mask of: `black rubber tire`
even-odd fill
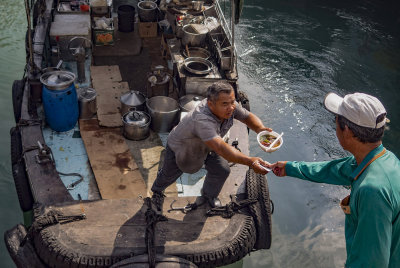
[[[11,143],[11,161],[12,165],[13,165],[21,161],[22,157],[22,146],[21,135],[19,129],[15,127],[14,127],[10,129]]]
[[[13,107],[15,122],[18,123],[20,118],[21,118],[21,112],[22,102],[25,84],[25,79],[21,80],[16,80],[13,82],[12,91],[12,99]]]
[[[242,91],[239,90],[238,93],[238,98],[243,108],[248,109],[246,110],[250,111],[250,104],[247,94]]]
[[[156,257],[156,263],[155,267],[158,268],[196,268],[197,266],[191,262],[187,260],[174,256],[161,255],[157,254]],[[149,267],[148,258],[148,254],[138,255],[124,260],[114,264],[109,268],[135,268],[133,267],[142,268]]]
[[[200,267],[214,267],[227,265],[235,262],[241,259],[252,251],[256,238],[256,230],[252,216],[237,214],[231,218],[229,223],[230,227],[236,230],[234,234],[235,238],[231,241],[218,247],[208,241],[192,245],[184,245],[180,247],[172,247],[169,249],[175,252],[169,252],[165,247],[163,254],[178,257],[186,260]],[[58,268],[63,267],[94,267],[99,268],[104,267],[108,267],[130,257],[131,256],[89,256],[79,253],[79,247],[75,248],[65,247],[62,242],[61,231],[58,227],[51,227],[43,229],[40,233],[34,235],[34,244],[38,254],[43,261],[50,267]],[[231,229],[229,228],[214,239],[217,241],[223,241],[225,236],[232,235]]]
[[[12,165],[12,172],[16,189],[19,201],[20,206],[22,211],[25,212],[32,210],[34,202],[33,196],[31,190],[28,179],[25,169],[25,164],[23,160],[23,159],[20,161]]]
[[[253,217],[255,224],[257,232],[257,238],[254,247],[255,250],[264,249],[269,249],[271,245],[271,209],[268,186],[265,176],[260,174],[256,174],[253,169],[249,169],[246,175],[246,180],[247,194],[249,199],[257,199],[258,202],[250,206],[249,205],[250,212]]]
[[[215,249],[215,245],[211,243],[201,243],[193,246],[191,252],[185,255],[179,254],[178,257],[184,258],[197,265],[199,268],[224,266],[238,261],[251,252],[256,241],[256,228],[251,216],[247,216],[246,222],[242,219],[232,216],[230,224],[236,225],[238,224],[242,225],[241,231],[237,240],[218,249]],[[208,246],[209,250],[206,250]]]

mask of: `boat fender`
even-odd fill
[[[4,233],[4,238],[6,247],[10,255],[17,267],[28,267],[43,268],[47,267],[40,259],[36,252],[32,241],[26,241],[27,232],[26,228],[21,224],[17,224],[12,229],[8,230]],[[22,245],[23,241],[25,243]]]
[[[11,161],[12,165],[13,165],[21,161],[22,157],[22,143],[21,136],[19,128],[15,127],[14,127],[10,129],[11,143]]]
[[[257,232],[257,238],[254,247],[255,250],[264,249],[269,249],[271,245],[271,205],[267,181],[264,175],[256,174],[253,169],[249,169],[246,175],[246,184],[247,194],[249,199],[256,199],[259,201],[249,206],[251,214],[254,220]]]
[[[16,189],[21,210],[25,212],[29,211],[32,209],[34,202],[33,196],[31,190],[26,172],[25,167],[25,163],[23,159],[22,158],[19,162],[12,165],[12,172]]]
[[[244,108],[250,112],[250,104],[247,94],[242,91],[238,90],[238,100],[241,104],[243,108]],[[247,128],[248,132],[248,134],[250,130],[248,126]]]
[[[21,117],[21,112],[22,102],[24,90],[25,83],[25,79],[21,79],[23,80],[16,80],[13,82],[12,91],[12,99],[13,107],[15,122],[18,123],[18,122]]]
[[[235,7],[235,19],[234,23],[237,24],[239,23],[239,20],[242,12],[244,1],[245,0],[236,0],[234,1]]]
[[[242,106],[244,108],[249,111],[250,111],[250,105],[249,100],[247,94],[242,91],[239,90],[238,93],[238,99]]]
[[[194,268],[198,267],[193,263],[189,261],[175,256],[163,255],[158,254],[155,256],[156,262],[155,267],[158,268]],[[148,261],[148,257],[147,253],[142,255],[138,255],[121,261],[114,264],[109,268],[145,268],[150,267]]]

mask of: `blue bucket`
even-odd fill
[[[67,131],[75,127],[79,116],[79,109],[77,93],[74,84],[75,76],[73,73],[64,71],[54,71],[42,75],[40,79],[43,84],[42,97],[43,104],[46,120],[51,129],[60,132]]]

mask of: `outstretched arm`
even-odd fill
[[[268,172],[259,165],[263,165],[266,166],[270,164],[258,157],[251,157],[244,154],[240,152],[240,151],[229,145],[220,137],[216,137],[210,140],[206,141],[205,140],[205,144],[212,150],[216,153],[221,156],[228,161],[241,164],[246,165],[254,169],[255,173],[265,174]]]
[[[264,126],[264,125],[259,117],[252,113],[249,113],[249,114],[246,119],[240,121],[242,122],[255,132],[258,133],[265,130],[270,131],[272,131],[272,129]]]

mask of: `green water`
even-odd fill
[[[254,133],[250,137],[250,152],[272,162],[279,160],[326,160],[346,155],[336,140],[332,115],[323,109],[321,102],[327,92],[333,91],[341,95],[358,91],[365,92],[377,96],[386,107],[391,123],[384,137],[384,146],[400,156],[400,113],[398,107],[400,100],[400,21],[399,8],[390,1],[379,1],[271,0],[246,0],[241,24],[237,26],[237,48],[239,56],[240,85],[249,95],[252,111],[261,117],[266,124],[279,132],[285,132],[283,148],[272,154],[266,154],[257,147]],[[344,230],[344,216],[338,206],[339,201],[348,191],[339,187],[309,183],[291,178],[277,178],[269,174],[268,179],[271,197],[276,205],[272,219],[273,237],[271,249],[255,252],[243,259],[243,267],[343,267],[345,259]],[[12,113],[11,88],[13,80],[22,78],[25,58],[24,42],[26,27],[23,0],[4,1],[0,1],[0,13],[2,20],[0,27],[0,103],[1,126],[0,131],[1,154],[0,159],[0,229],[1,233],[23,220],[19,207],[11,174],[9,129],[15,124]],[[14,267],[4,244],[0,243],[0,267]]]
[[[16,1],[6,1],[2,0],[0,3],[0,15],[1,19],[0,28],[0,114],[1,121],[0,126],[0,219],[0,233],[3,234],[5,230],[9,229],[17,223],[23,222],[23,217],[20,210],[11,171],[10,146],[10,138],[9,131],[11,127],[15,125],[11,95],[11,89],[13,80],[22,78],[25,64],[25,53],[24,42],[26,27],[26,18],[24,10],[24,2],[20,0]],[[4,242],[0,243],[0,267],[15,267],[5,247]]]

